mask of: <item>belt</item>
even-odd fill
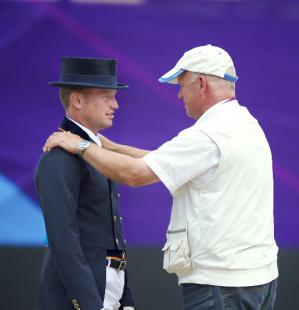
[[[115,249],[113,250],[110,249],[106,250],[106,256],[110,257],[125,258],[127,257],[127,254],[125,249],[121,250],[117,250]]]
[[[125,270],[126,268],[127,263],[125,258],[111,257],[107,256],[107,266],[108,266],[115,269],[119,271],[121,270]]]

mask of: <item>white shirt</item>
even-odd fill
[[[146,164],[150,167],[172,194],[173,204],[165,248],[164,247],[169,271],[178,274],[180,283],[194,283],[227,286],[247,286],[263,284],[271,281],[277,277],[277,248],[274,238],[273,209],[273,177],[271,152],[263,132],[258,123],[250,114],[246,108],[239,105],[237,100],[227,102],[220,102],[211,108],[192,126],[182,131],[174,138],[143,158]],[[180,250],[183,246],[188,248]],[[172,259],[176,264],[171,263]]]
[[[99,137],[100,137],[99,133],[95,134],[92,131],[81,124],[77,122],[70,118],[71,117],[66,116],[68,119],[74,123],[79,127],[86,133],[87,133],[90,138],[99,146],[101,147],[102,145]]]

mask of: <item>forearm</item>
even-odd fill
[[[128,155],[104,149],[99,147],[92,143],[83,153],[83,158],[88,162],[97,170],[107,177],[121,183],[126,184],[132,186],[140,186],[144,185],[151,184],[142,180],[145,175],[144,166],[142,159],[134,158]],[[123,147],[122,150],[125,151],[125,147]]]
[[[81,156],[97,170],[107,177],[118,182],[132,186],[141,186],[155,183],[161,181],[146,164],[142,157],[146,155],[150,151],[136,149],[136,148],[120,145],[110,141],[104,137],[100,138],[104,148],[100,147],[93,143],[89,144]],[[78,153],[78,144],[82,139],[78,136],[68,132],[54,132],[48,139],[44,147],[44,151],[49,151],[54,147],[58,146],[73,154]]]
[[[127,155],[134,158],[141,158],[143,157],[150,152],[150,151],[133,147],[126,145],[119,144],[111,141],[109,141],[109,143],[103,145],[104,147],[105,148],[111,151],[126,155]]]

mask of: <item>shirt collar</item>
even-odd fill
[[[71,117],[66,116],[68,119],[74,123],[84,131],[98,146],[102,146],[101,142],[99,137],[100,137],[99,133],[95,134],[92,131],[81,124],[77,122],[70,118]]]
[[[221,101],[217,103],[210,108],[198,119],[196,123],[200,123],[213,117],[223,105],[225,102],[225,104],[232,103],[237,103],[237,100],[234,98],[228,98],[226,99]]]

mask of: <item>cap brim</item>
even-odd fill
[[[53,82],[49,82],[48,85],[52,86],[61,87],[80,88],[92,88],[111,89],[123,89],[128,88],[128,85],[120,83],[114,86],[108,85],[102,85],[86,83],[76,83],[70,82],[57,81]]]
[[[175,67],[169,71],[159,78],[159,82],[164,83],[177,84],[178,82],[177,77],[185,71],[184,69],[180,69],[176,67]]]

